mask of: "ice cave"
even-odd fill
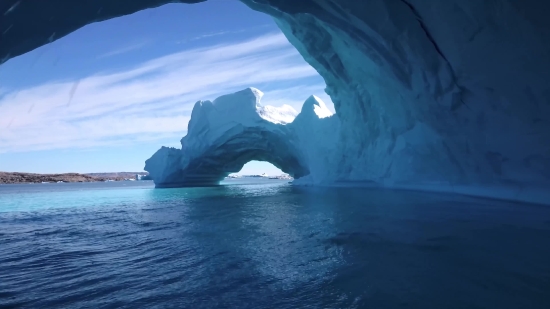
[[[326,90],[335,105],[338,120],[318,121],[321,126],[299,125],[301,114],[289,124],[277,123],[277,119],[264,120],[260,106],[249,107],[246,100],[242,100],[243,113],[252,114],[242,121],[254,121],[255,125],[220,123],[214,125],[194,120],[185,141],[183,160],[181,152],[163,148],[147,163],[167,184],[210,183],[251,159],[266,159],[298,178],[296,184],[331,185],[360,185],[460,193],[495,198],[550,204],[550,20],[546,17],[550,9],[550,2],[535,0],[240,0],[251,8],[271,15],[287,38],[326,82]],[[83,1],[61,0],[49,1],[8,0],[0,2],[0,58],[2,62],[59,38],[87,24],[174,2],[195,3],[202,0],[183,0]],[[193,138],[194,134],[212,138],[224,139],[235,148],[206,149],[211,146]],[[215,113],[208,110],[220,102],[202,102],[196,106],[197,118],[217,118]],[[249,151],[234,151],[245,141],[250,142]],[[198,161],[186,154],[209,154]],[[324,124],[332,121],[337,128],[327,129]],[[325,129],[337,135],[323,134]],[[250,96],[256,91],[246,90]],[[225,162],[216,162],[222,156]]]

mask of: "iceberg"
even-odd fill
[[[366,184],[386,187],[461,193],[514,200],[550,204],[550,56],[550,21],[545,13],[550,10],[549,1],[485,0],[379,0],[361,1],[339,0],[240,0],[253,9],[271,15],[289,40],[326,82],[326,91],[334,102],[339,121],[338,137],[327,144],[317,132],[325,129],[279,123],[276,127],[266,123],[259,132],[274,134],[277,148],[283,147],[288,158],[285,169],[297,178],[296,183]],[[38,1],[14,6],[19,1],[9,0],[0,7],[3,11],[0,59],[4,61],[52,41],[87,24],[172,2],[168,0],[142,0],[119,2],[98,0],[83,6],[78,1],[65,1],[64,6],[52,6]],[[173,167],[189,166],[178,150],[162,149],[149,162],[158,166],[163,179],[183,180],[178,170],[161,172],[160,166],[184,159]],[[215,172],[204,181],[209,183],[227,170],[233,170],[241,163],[234,159],[228,163],[234,165]],[[283,164],[283,153],[278,151],[268,158]],[[49,19],[35,20],[36,12]],[[262,145],[261,152],[276,145]],[[308,151],[314,143],[318,153]],[[182,0],[188,4],[201,0]],[[283,137],[295,139],[283,142]],[[246,122],[240,129],[249,128]],[[230,127],[236,133],[240,128]]]
[[[339,121],[318,97],[312,96],[306,100],[299,115],[291,106],[285,105],[280,107],[262,106],[260,101],[264,93],[252,87],[238,92],[222,96],[212,101],[199,101],[195,103],[188,126],[187,135],[181,139],[182,149],[163,147],[147,160],[145,167],[157,187],[215,186],[226,177],[241,170],[244,164],[253,160],[269,162],[296,179],[307,176],[311,179],[318,179],[323,176],[323,167],[328,163],[339,135]]]

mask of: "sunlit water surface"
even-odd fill
[[[221,187],[203,188],[154,189],[151,182],[67,184],[0,185],[0,307],[49,308],[403,308],[550,308],[550,208],[461,197],[400,191],[381,191],[352,188],[307,188],[290,186],[284,181],[267,180],[253,181],[231,180]]]

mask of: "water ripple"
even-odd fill
[[[71,189],[70,183],[60,192],[49,193],[37,187],[28,192],[20,188],[11,193],[1,187],[0,202],[11,198],[9,211],[0,208],[0,307],[50,308],[166,308],[466,308],[550,308],[550,249],[547,244],[550,237],[550,208],[407,192],[368,191],[359,189],[318,189],[296,188],[281,183],[210,188],[153,190],[149,187],[137,188],[97,187]]]

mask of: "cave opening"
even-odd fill
[[[10,53],[0,67],[0,171],[42,173],[94,173],[112,171],[141,171],[145,160],[161,146],[182,147],[178,141],[186,133],[193,103],[252,86],[258,86],[267,94],[265,104],[277,106],[286,104],[299,111],[306,96],[315,94],[323,98],[329,109],[334,110],[330,97],[324,93],[325,83],[316,71],[307,64],[268,15],[252,10],[238,1],[219,1],[213,0],[192,5],[169,4],[86,25],[64,36],[58,30],[49,43],[15,57]],[[18,11],[23,15],[30,6],[20,5],[2,19],[2,40],[7,43],[22,30],[21,25],[11,19]],[[219,22],[204,24],[205,17]],[[51,15],[60,12],[42,12]],[[236,14],[223,14],[229,10]]]
[[[309,171],[306,165],[289,150],[285,149],[276,150],[272,148],[266,149],[256,149],[248,151],[233,153],[226,153],[211,161],[221,162],[220,170],[224,176],[233,175],[254,175],[277,176],[285,174],[295,179],[308,175]],[[218,167],[213,167],[213,169],[218,169]]]
[[[230,174],[230,176],[256,176],[260,175],[271,176],[279,176],[285,174],[282,170],[271,163],[267,161],[251,160],[243,165],[243,166],[238,172]]]

